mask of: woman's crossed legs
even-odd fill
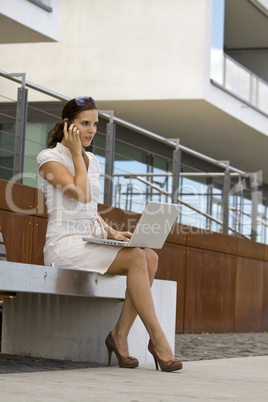
[[[129,356],[127,340],[127,337],[137,315],[138,314],[143,322],[149,334],[151,340],[159,357],[163,360],[171,360],[174,356],[164,333],[159,323],[155,310],[150,287],[152,286],[153,280],[157,269],[158,261],[158,256],[152,249],[128,248],[122,248],[118,253],[115,259],[106,273],[116,275],[127,275],[127,288],[125,301],[118,321],[112,332],[113,337],[120,353],[123,356]]]

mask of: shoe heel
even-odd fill
[[[111,363],[111,358],[112,352],[114,352],[118,360],[119,367],[124,368],[134,368],[138,366],[139,364],[138,360],[133,357],[129,356],[123,356],[119,353],[113,338],[111,332],[110,332],[105,341],[108,353],[108,363],[109,367]]]
[[[111,363],[112,349],[108,348],[108,347],[107,345],[108,359],[108,365],[110,366]]]
[[[172,360],[166,361],[161,360],[158,356],[151,342],[151,340],[149,340],[148,349],[154,358],[156,369],[157,371],[158,369],[158,364],[160,367],[161,371],[169,372],[182,369],[183,366],[180,360],[175,357]]]
[[[154,358],[156,370],[158,370],[158,362],[155,356],[153,356]]]

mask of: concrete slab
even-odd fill
[[[268,391],[268,357],[256,357],[210,360],[185,362],[183,370],[172,373],[155,372],[153,364],[131,370],[114,367],[105,367],[45,372],[2,374],[0,378],[0,401],[11,402],[50,401],[54,402],[65,401],[132,401],[200,401],[267,401]]]
[[[79,362],[94,362],[102,364],[107,364],[107,350],[105,346],[105,339],[117,321],[122,308],[123,300],[99,297],[87,297],[22,293],[17,293],[16,299],[4,299],[3,318],[2,345],[1,352],[7,354],[22,355],[54,359],[69,360]],[[155,280],[152,287],[152,294],[158,319],[171,347],[174,353],[175,339],[176,303],[177,282],[173,281]],[[131,355],[137,356],[141,364],[147,364],[150,360],[150,355],[147,349],[149,336],[141,320],[138,316],[129,334],[128,342]],[[123,285],[123,295],[126,289]]]

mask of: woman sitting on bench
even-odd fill
[[[48,136],[48,149],[41,151],[37,157],[37,163],[39,170],[41,189],[45,196],[49,216],[44,251],[45,266],[53,263],[58,267],[63,267],[86,270],[103,274],[120,275],[127,275],[126,295],[121,314],[114,328],[107,337],[105,342],[108,350],[108,364],[110,364],[112,351],[117,355],[119,367],[130,368],[137,367],[139,363],[136,358],[129,356],[127,337],[137,315],[141,318],[149,334],[150,338],[148,349],[154,358],[157,370],[159,364],[162,371],[172,371],[182,369],[182,364],[173,354],[169,344],[157,318],[150,288],[156,272],[158,263],[158,256],[153,250],[145,248],[123,248],[106,245],[99,245],[83,242],[81,237],[89,237],[108,238],[126,241],[131,237],[131,233],[127,231],[120,232],[107,225],[97,212],[98,200],[100,193],[99,175],[100,169],[97,159],[91,152],[85,152],[84,148],[90,145],[97,131],[98,117],[97,105],[91,97],[78,97],[68,102],[64,107],[62,113],[62,121],[56,124]]]

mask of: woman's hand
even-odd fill
[[[71,153],[75,170],[75,176],[73,176],[65,166],[59,162],[53,161],[47,162],[43,165],[41,167],[39,171],[41,176],[48,181],[54,186],[68,196],[82,203],[87,203],[91,201],[91,190],[87,171],[86,160],[83,159],[82,150],[83,149],[80,138],[79,131],[72,123],[67,131],[67,123],[65,120],[63,132],[64,137],[61,143],[65,146],[68,147]]]
[[[129,231],[118,231],[113,228],[106,223],[99,213],[98,214],[98,215],[102,222],[105,230],[109,239],[112,239],[122,241],[129,241],[129,240],[132,235],[133,234]]]
[[[69,129],[67,129],[67,123],[65,120],[64,125],[63,133],[64,135],[64,145],[66,145],[69,149],[72,154],[81,154],[82,152],[82,146],[81,142],[78,128],[73,124],[70,125]]]
[[[129,241],[129,240],[132,235],[132,233],[128,231],[118,231],[110,227],[108,228],[110,229],[106,228],[106,231],[109,239],[113,239],[121,241]]]

